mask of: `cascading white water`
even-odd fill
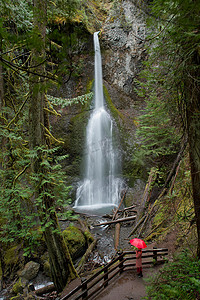
[[[112,208],[118,204],[119,199],[122,186],[122,179],[115,177],[119,169],[119,156],[113,145],[113,124],[110,116],[104,106],[104,102],[102,76],[102,68],[100,46],[98,36],[98,31],[94,35],[95,63],[95,80],[94,103],[94,109],[89,120],[86,131],[86,151],[85,172],[83,181],[78,186],[75,204],[75,209],[90,211],[98,210],[104,207]]]

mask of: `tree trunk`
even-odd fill
[[[55,232],[52,227],[54,227],[53,226],[46,228],[44,233],[46,245],[47,245],[49,257],[50,259],[51,273],[54,284],[58,292],[61,292],[69,281],[77,277],[79,277],[78,276],[72,262],[69,251],[61,234],[62,233],[56,232],[57,231],[59,227],[58,222],[55,221],[54,226],[55,224]]]
[[[187,118],[187,127],[188,135],[189,151],[191,171],[191,175],[193,192],[193,197],[195,214],[195,218],[197,227],[198,241],[197,254],[200,259],[200,92],[200,88],[198,80],[194,80],[196,81],[190,82],[189,87],[186,83],[187,106],[186,110]],[[196,52],[195,63],[199,65],[200,61],[200,57]],[[198,74],[193,74],[194,78],[199,78]]]
[[[29,112],[30,126],[29,124],[30,131],[29,133],[30,149],[33,149],[38,146],[44,144],[44,134],[42,124],[44,124],[44,115],[45,89],[45,83],[41,81],[41,77],[37,75],[31,75],[30,78],[31,94],[31,98],[29,108]],[[35,40],[35,47],[32,51],[32,59],[31,63],[32,71],[38,74],[45,75],[45,65],[44,63],[46,54],[45,51],[46,24],[46,5],[44,0],[33,0],[34,10],[34,30],[33,37]],[[37,163],[33,163],[33,169],[38,168]]]
[[[36,187],[35,198],[42,195],[42,207],[39,213],[41,222],[45,228],[44,235],[49,254],[52,277],[52,279],[56,288],[59,292],[63,290],[69,280],[78,276],[74,267],[67,247],[61,234],[57,218],[56,213],[51,211],[51,207],[53,206],[53,198],[47,195],[51,192],[50,184],[46,183],[45,185]],[[46,88],[44,82],[40,79],[45,77],[37,75],[31,75],[30,78],[31,94],[29,110],[30,126],[29,138],[30,140],[30,150],[37,149],[38,146],[44,146],[48,149],[49,142],[45,138],[44,131],[44,127],[48,125],[48,115],[44,117],[45,97]],[[37,41],[33,50],[32,68],[31,70],[38,74],[45,75],[45,45],[46,23],[46,0],[34,0],[34,28],[35,40]],[[46,172],[40,164],[43,155],[41,151],[36,150],[38,155],[32,162],[32,170],[37,174]],[[44,220],[44,216],[52,224],[47,226]]]
[[[3,76],[3,68],[1,62],[0,64],[0,112],[2,109],[3,105],[4,91]],[[1,48],[0,46],[0,50],[1,52]]]
[[[198,115],[200,111],[200,102],[197,101],[195,106],[194,100],[190,102],[192,102],[187,111],[188,129],[189,154],[190,158],[191,174],[193,193],[193,197],[195,213],[195,217],[196,221],[198,238],[198,247],[197,252],[199,259],[200,257],[200,118]]]

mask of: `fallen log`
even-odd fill
[[[117,212],[122,213],[130,212],[137,213],[138,211],[139,210],[131,209],[127,210],[123,209],[125,210],[120,210]]]
[[[127,189],[126,189],[120,203],[113,216],[112,220],[114,220],[116,218],[117,212],[118,212],[121,205],[126,195],[127,191]]]
[[[144,215],[135,226],[133,230],[131,232],[128,237],[130,237],[137,229],[146,217],[146,215]]]
[[[119,219],[106,222],[105,222],[98,224],[96,224],[92,225],[96,227],[97,226],[102,226],[103,224],[103,226],[117,223],[129,221],[133,220],[137,217],[135,216],[132,216],[128,217]]]
[[[96,245],[97,241],[96,238],[89,246],[85,253],[81,259],[77,268],[76,269],[77,273],[80,274],[82,272],[84,265],[88,258],[91,253]]]
[[[136,222],[137,224],[143,215],[146,207],[146,203],[149,201],[151,192],[151,188],[152,184],[155,180],[155,170],[152,168],[149,175],[147,184],[146,185],[143,196],[140,207],[139,208]]]
[[[34,293],[39,296],[40,295],[46,294],[50,292],[57,290],[56,289],[54,285],[55,284],[51,284],[51,285],[46,286],[42,288],[35,290]]]
[[[117,249],[119,244],[120,232],[120,223],[116,223],[115,228],[115,241],[114,245],[115,249]]]
[[[180,168],[181,161],[180,161],[177,167],[176,172],[174,177],[170,188],[169,192],[171,195],[175,184],[175,183],[178,172]]]
[[[146,224],[149,217],[149,216],[148,212],[144,220],[142,225],[138,234],[138,237],[141,237],[141,234],[143,229]]]
[[[132,206],[124,208],[122,211],[132,210],[132,209],[136,207],[136,205],[132,205]],[[136,212],[138,211],[136,210],[135,210]]]
[[[186,136],[181,147],[180,151],[177,156],[174,162],[171,170],[170,173],[169,173],[164,185],[162,189],[161,194],[164,190],[166,192],[168,189],[167,188],[175,173],[180,161],[181,161],[185,150],[187,145],[188,140],[187,136]]]

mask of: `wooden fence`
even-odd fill
[[[94,296],[103,289],[107,287],[110,281],[117,275],[135,266],[136,255],[135,251],[126,251],[124,252],[118,253],[118,257],[114,258],[112,261],[107,264],[100,270],[93,275],[87,280],[82,279],[82,283],[66,295],[61,298],[61,300],[65,300],[68,299],[72,300],[85,299],[89,299]],[[160,248],[161,249],[155,248],[143,250],[142,259],[142,265],[155,264],[155,265],[167,261],[164,257],[168,255],[168,249]],[[152,261],[147,259],[152,258]]]

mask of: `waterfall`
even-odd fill
[[[95,61],[95,78],[94,101],[94,108],[90,116],[86,130],[86,147],[84,179],[80,183],[76,194],[75,209],[81,210],[92,211],[100,210],[103,208],[110,208],[110,211],[113,207],[118,205],[120,194],[122,187],[122,180],[116,175],[119,171],[120,161],[118,151],[114,148],[113,137],[113,123],[111,118],[105,107],[104,100],[103,90],[102,67],[100,46],[98,36],[98,32],[94,32],[94,39]]]

